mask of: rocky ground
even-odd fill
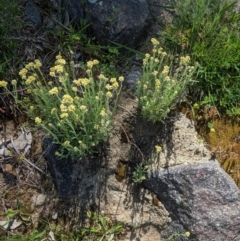
[[[210,159],[210,155],[197,135],[193,122],[180,113],[173,113],[165,123],[152,124],[143,119],[137,108],[137,99],[132,91],[126,88],[121,95],[113,126],[108,141],[100,155],[92,156],[81,162],[74,162],[72,166],[64,162],[58,170],[68,173],[67,177],[61,174],[54,176],[44,158],[47,148],[43,149],[43,140],[46,134],[39,130],[31,129],[32,139],[26,138],[27,134],[26,129],[22,129],[12,121],[2,122],[2,137],[14,144],[8,147],[6,152],[15,148],[11,156],[2,156],[1,163],[2,170],[0,178],[1,186],[1,196],[2,204],[0,210],[0,221],[6,220],[4,213],[11,208],[20,214],[15,216],[19,226],[9,226],[9,231],[16,233],[24,232],[38,223],[40,219],[46,219],[50,222],[64,222],[67,228],[72,228],[87,220],[85,215],[88,210],[100,211],[106,215],[110,215],[113,220],[123,221],[127,230],[120,240],[160,240],[160,233],[171,220],[168,212],[158,199],[156,195],[139,184],[135,184],[132,180],[132,173],[138,164],[148,161],[155,150],[155,145],[161,145],[162,151],[156,160],[152,160],[151,165],[156,165],[160,168],[206,160]],[[27,222],[22,220],[21,215],[25,215],[32,221]],[[19,140],[23,146],[17,146]],[[1,230],[3,236],[5,231]]]

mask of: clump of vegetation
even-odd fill
[[[66,154],[75,157],[80,157],[92,151],[93,147],[106,138],[108,134],[116,107],[118,98],[124,78],[121,75],[118,79],[115,77],[108,78],[98,70],[99,60],[93,60],[81,65],[83,71],[85,76],[79,78],[75,76],[73,63],[67,64],[66,60],[60,55],[56,55],[55,67],[50,68],[50,73],[51,79],[47,79],[41,71],[41,62],[38,60],[28,63],[19,73],[22,79],[24,88],[27,95],[22,99],[18,93],[16,80],[12,80],[13,91],[8,90],[7,81],[1,81],[1,87],[5,87],[9,94],[13,96],[18,106],[20,106],[35,123],[53,137],[55,143],[61,145],[62,149],[61,155]]]
[[[93,240],[100,241],[109,240],[113,240],[114,237],[120,234],[121,234],[121,230],[123,229],[124,223],[122,222],[116,222],[112,221],[112,219],[102,214],[98,214],[94,212],[88,212],[87,214],[89,219],[92,221],[92,225],[89,228],[85,227],[81,227],[80,230],[82,238],[82,240]]]
[[[22,43],[21,39],[19,37],[19,29],[24,26],[22,20],[23,16],[23,12],[19,5],[19,0],[13,0],[11,1],[0,1],[0,12],[1,16],[0,21],[0,57],[1,55],[0,64],[0,79],[4,78],[8,75],[9,76],[14,76],[15,65],[19,62],[20,57],[19,53],[18,48]]]
[[[4,237],[4,241],[36,241],[45,240],[78,241],[102,241],[115,240],[121,233],[124,227],[124,222],[116,222],[106,215],[100,214],[93,212],[88,211],[87,216],[89,225],[82,227],[81,226],[70,232],[65,230],[64,225],[50,223],[48,222],[40,221],[36,228],[30,232],[26,234],[20,235],[9,235],[9,237]],[[12,214],[12,212],[8,212],[8,215]]]
[[[207,0],[200,0],[186,1],[174,0],[175,15],[171,24],[166,27],[166,32],[163,37],[166,46],[175,51],[175,53],[186,54],[191,56],[192,60],[199,62],[200,66],[198,74],[198,78],[197,91],[195,87],[192,93],[197,94],[198,98],[202,97],[207,104],[215,104],[221,110],[225,111],[229,114],[240,114],[240,109],[239,105],[240,101],[240,56],[239,52],[240,44],[240,16],[236,9],[236,5],[237,1]]]
[[[182,237],[186,237],[186,238],[190,237],[191,233],[188,231],[184,233],[179,233],[179,232],[172,234],[168,239],[168,241],[172,241],[176,240],[176,238]]]
[[[165,52],[158,41],[154,38],[152,38],[153,49],[151,55],[148,52],[143,60],[143,74],[138,84],[137,89],[137,93],[139,100],[139,106],[141,107],[142,115],[150,121],[154,122],[158,121],[162,121],[166,118],[169,113],[181,99],[185,95],[189,85],[195,82],[193,77],[197,69],[197,65],[193,66],[190,65],[190,57],[188,56],[180,57],[177,64],[173,57]]]
[[[139,184],[143,182],[146,178],[147,172],[149,168],[149,167],[159,155],[162,150],[162,147],[158,145],[155,146],[155,151],[147,161],[142,160],[142,163],[137,165],[132,175],[132,179],[135,184]]]

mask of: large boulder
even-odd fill
[[[173,222],[172,227],[177,227],[181,232],[190,231],[192,240],[198,241],[207,240],[215,241],[240,240],[240,191],[229,175],[222,169],[217,161],[213,161],[179,165],[165,169],[155,169],[148,172],[148,178],[145,182],[144,185],[155,193],[171,215]],[[169,237],[173,231],[170,227],[162,236]]]
[[[72,0],[65,1],[64,0],[64,4],[71,20],[76,24],[80,24],[80,20],[84,18],[88,20],[91,26],[92,31],[92,35],[95,36],[100,44],[105,45],[112,41],[123,44],[132,45],[136,43],[144,32],[145,31],[150,19],[149,11],[147,1],[145,0],[89,0],[84,3],[80,1]]]

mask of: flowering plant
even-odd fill
[[[179,100],[182,98],[189,84],[194,82],[193,75],[196,71],[198,65],[192,66],[189,65],[190,61],[190,56],[180,57],[178,63],[175,63],[173,58],[162,50],[164,49],[159,46],[159,42],[154,38],[152,38],[151,41],[153,45],[152,54],[147,53],[143,61],[143,73],[142,77],[138,83],[137,92],[139,100],[139,104],[141,108],[143,116],[154,122],[157,121],[162,121]]]
[[[27,64],[19,73],[27,90],[28,95],[24,99],[20,99],[15,90],[12,94],[19,105],[23,107],[29,117],[34,120],[36,124],[48,132],[53,138],[55,143],[62,145],[62,152],[59,154],[70,155],[73,157],[80,157],[85,154],[91,152],[93,147],[97,145],[102,140],[107,137],[121,88],[121,84],[123,80],[122,75],[118,78],[108,78],[102,73],[96,75],[94,69],[97,70],[98,60],[88,61],[86,65],[80,66],[84,71],[84,76],[78,79],[74,73],[74,63],[68,64],[62,55],[56,56],[55,66],[50,68],[49,79],[45,78],[41,70],[41,62],[38,60]],[[12,80],[12,85],[16,89],[16,81]],[[110,101],[114,104],[110,106]]]

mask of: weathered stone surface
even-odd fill
[[[38,29],[42,26],[42,18],[40,13],[38,9],[31,1],[27,1],[25,7],[25,14],[29,20],[37,30]]]
[[[220,166],[217,161],[209,161],[200,163],[184,164],[165,169],[155,169],[148,172],[148,178],[143,185],[155,192],[170,214],[173,221],[173,225],[182,231],[190,231],[192,239],[196,241],[209,240],[215,241],[240,240],[240,191],[234,182]],[[164,237],[169,237],[172,232],[170,228],[165,233]]]
[[[96,36],[99,42],[104,45],[108,43],[108,40],[120,43],[129,45],[136,44],[136,42],[143,33],[146,28],[148,24],[149,16],[149,11],[147,3],[145,0],[101,0],[103,1],[98,0],[96,1],[88,1],[86,16],[90,23],[93,31],[93,35]]]
[[[68,14],[69,16],[70,22],[76,24],[74,25],[79,25],[81,21],[85,19],[85,3],[84,5],[83,1],[77,0],[63,0],[63,4],[64,8]]]

